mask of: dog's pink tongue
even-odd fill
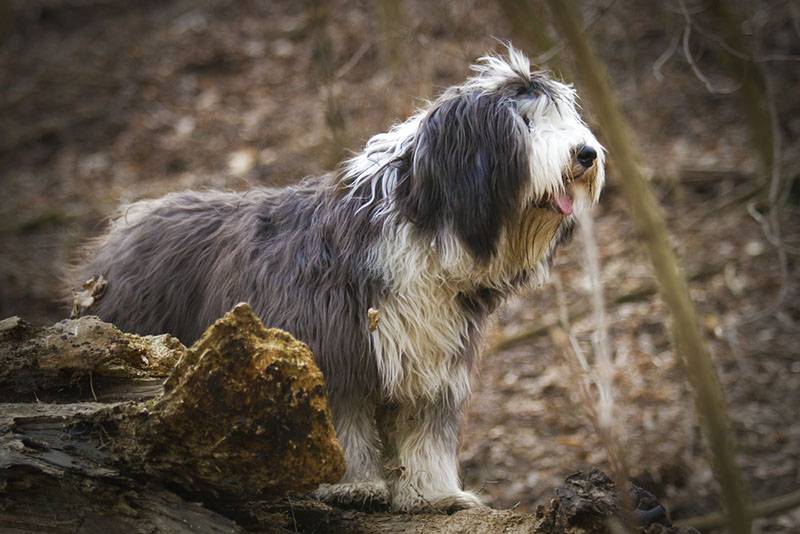
[[[566,215],[570,215],[573,211],[573,201],[569,194],[565,193],[562,193],[556,196],[555,202],[558,209],[562,214]]]

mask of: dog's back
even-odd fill
[[[236,253],[243,230],[254,224],[254,204],[268,202],[268,193],[258,191],[246,196],[237,193],[197,192],[174,193],[159,199],[141,201],[124,208],[107,233],[95,241],[88,253],[90,261],[77,272],[79,281],[102,275],[109,283],[102,297],[87,311],[115,324],[123,330],[144,334],[172,333],[186,343],[196,339],[202,331],[202,324],[220,315],[233,288],[225,285],[226,280],[215,280],[208,274]],[[210,287],[221,282],[221,287]]]
[[[255,189],[244,193],[222,192],[186,192],[169,194],[163,198],[139,202],[124,208],[107,233],[90,246],[87,263],[78,269],[73,279],[74,287],[92,277],[103,276],[108,283],[104,294],[86,311],[125,330],[141,334],[171,333],[187,344],[197,339],[206,327],[240,301],[248,301],[267,326],[282,328],[311,346],[324,373],[336,362],[336,377],[347,383],[362,382],[375,388],[374,364],[356,366],[350,362],[365,361],[369,346],[366,314],[375,293],[361,259],[367,247],[366,237],[351,220],[338,220],[336,209],[328,209],[330,190],[320,178],[287,189]],[[330,379],[329,389],[339,380]]]

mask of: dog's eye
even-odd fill
[[[516,96],[519,97],[526,97],[533,98],[538,94],[535,88],[531,86],[522,86],[517,89]]]

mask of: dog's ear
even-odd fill
[[[515,216],[528,170],[524,122],[514,111],[509,100],[497,95],[463,93],[443,100],[434,106],[420,123],[406,176],[398,185],[399,203],[402,212],[423,231],[431,233],[441,230],[453,231],[472,255],[483,263],[493,257],[504,225]]]

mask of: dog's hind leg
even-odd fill
[[[356,399],[352,398],[344,399],[332,397],[330,400],[337,437],[344,449],[346,466],[346,473],[338,484],[323,484],[315,491],[314,496],[321,500],[342,506],[365,508],[382,507],[388,505],[389,495],[383,472],[381,444],[375,421],[375,403],[366,398]]]

